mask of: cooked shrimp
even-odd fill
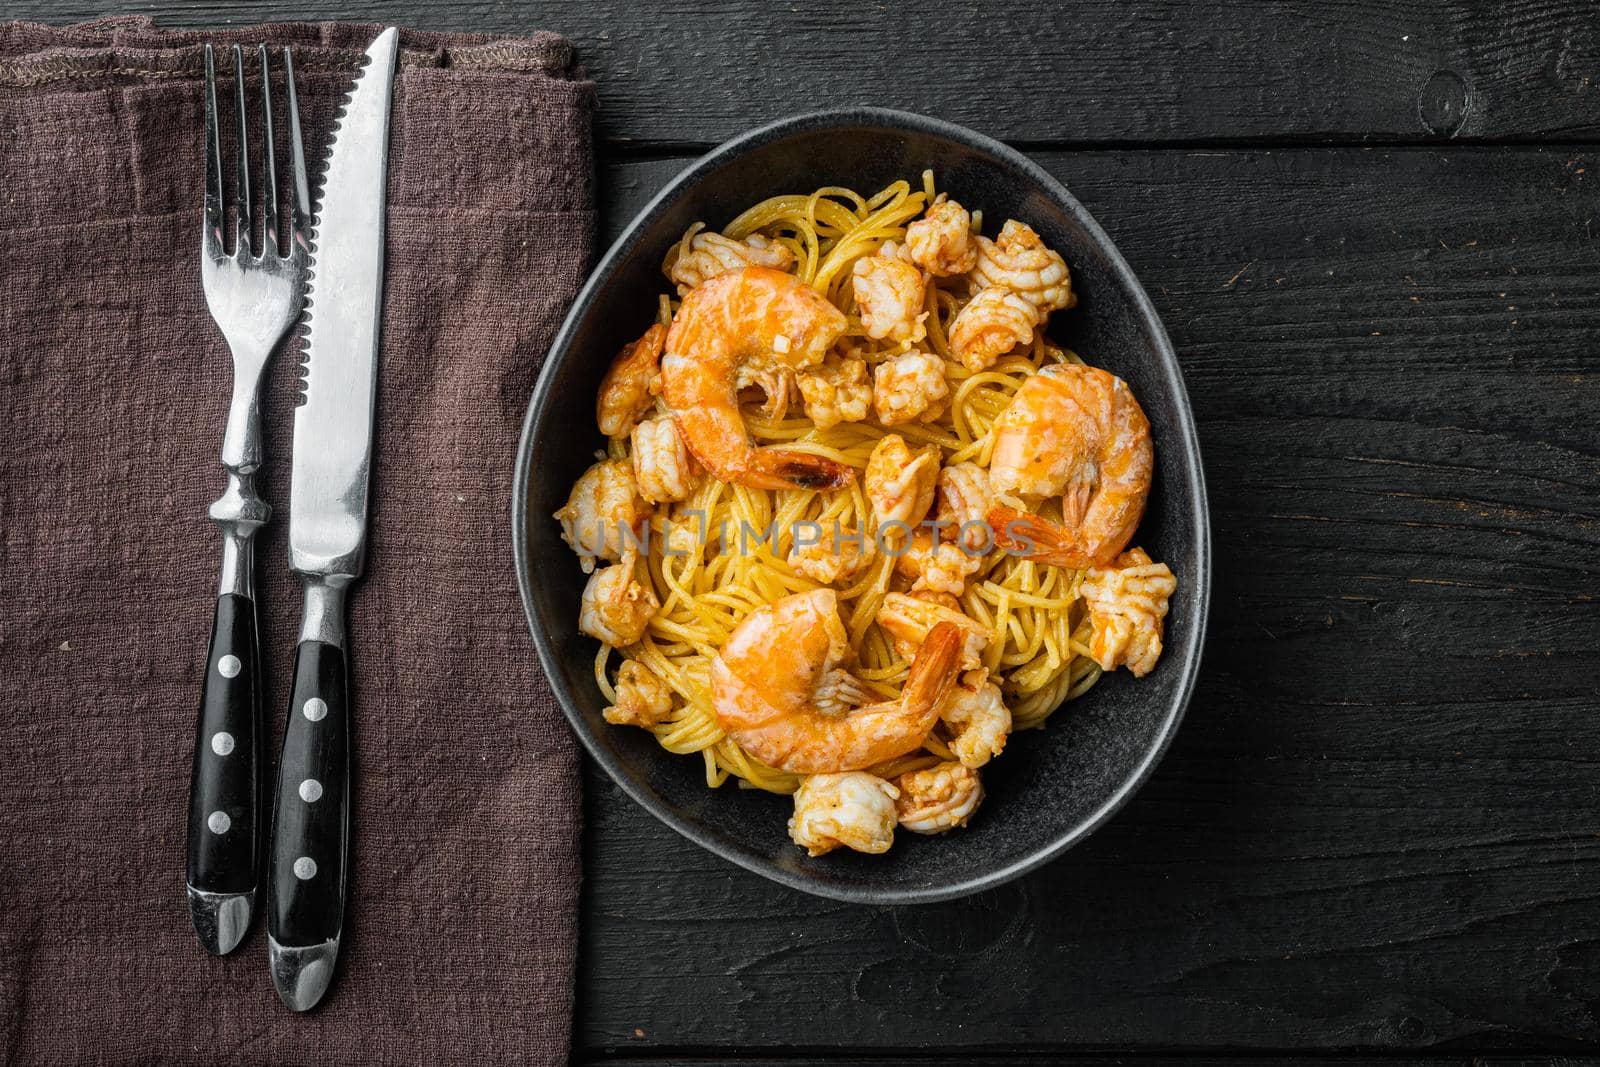
[[[673,419],[664,415],[643,420],[633,429],[630,449],[635,478],[641,497],[652,503],[680,502],[690,494],[693,478],[690,459]]]
[[[990,641],[989,629],[965,614],[954,597],[947,594],[924,591],[912,594],[887,593],[874,620],[890,637],[899,656],[906,660],[914,659],[928,635],[942,623],[956,628],[961,640],[959,659],[962,671],[981,667],[981,656]]]
[[[814,774],[803,781],[794,796],[795,811],[788,824],[791,839],[815,857],[842,846],[861,852],[877,854],[887,851],[892,844],[896,820],[895,800],[900,794],[893,784],[864,772]]]
[[[1106,672],[1125,664],[1135,677],[1143,677],[1153,669],[1163,649],[1163,621],[1177,582],[1165,563],[1154,563],[1142,548],[1132,548],[1118,557],[1111,566],[1091,568],[1079,587],[1090,612],[1092,628],[1090,655]]]
[[[1003,751],[1012,726],[1012,717],[997,686],[987,681],[987,674],[983,671],[969,671],[947,697],[941,711],[941,719],[950,732],[949,749],[965,767],[980,768]]]
[[[926,336],[924,303],[925,281],[919,269],[903,256],[903,251],[888,241],[877,254],[860,258],[854,263],[852,283],[855,301],[865,333],[872,339],[915,344]]]
[[[1038,234],[1024,223],[1012,219],[1007,221],[996,239],[992,241],[979,235],[976,240],[979,252],[972,274],[972,283],[978,287],[1003,287],[1016,293],[1035,307],[1043,315],[1055,310],[1071,307],[1076,302],[1071,287],[1068,267],[1060,255],[1046,246]]]
[[[821,366],[801,371],[797,377],[806,415],[821,429],[828,429],[842,422],[856,422],[866,418],[873,394],[864,360],[852,358],[837,359],[829,358]]]
[[[739,382],[747,375],[769,378],[769,404],[780,390],[785,398],[794,371],[818,365],[846,327],[844,315],[817,291],[792,276],[770,268],[748,267],[717,275],[688,293],[673,320],[662,361],[662,391],[690,453],[719,480],[761,489],[835,488],[851,483],[854,471],[846,465],[812,454],[751,445],[738,404]]]
[[[913,579],[912,592],[927,590],[959,596],[965,589],[967,580],[981,568],[985,557],[954,541],[936,539],[934,531],[920,528],[913,536],[911,543],[895,557],[896,572]]]
[[[716,232],[701,232],[691,238],[688,252],[679,256],[668,273],[669,279],[677,284],[680,297],[718,274],[748,266],[760,266],[787,272],[794,264],[796,258],[788,248],[759,234],[751,234],[742,241],[736,241]]]
[[[563,528],[563,538],[578,555],[584,573],[593,572],[597,558],[617,562],[640,533],[649,510],[639,493],[630,463],[626,460],[604,460],[592,465],[574,485],[566,505],[553,515]]]
[[[935,276],[945,277],[967,273],[973,269],[978,257],[978,247],[971,239],[971,215],[959,203],[941,195],[927,211],[923,219],[913,222],[907,227],[906,246],[913,262]]]
[[[638,642],[660,606],[654,592],[634,578],[634,557],[631,553],[623,562],[604,568],[592,574],[582,594],[579,625],[583,632],[611,646],[626,647]]]
[[[986,553],[994,547],[993,536],[987,524],[987,515],[993,501],[988,471],[977,463],[964,462],[942,468],[938,476],[936,517],[942,529],[971,553]]]
[[[639,418],[650,408],[660,391],[660,358],[667,331],[660,323],[653,325],[637,340],[624,347],[607,371],[599,390],[596,409],[597,423],[602,433],[609,437],[627,436]]]
[[[900,698],[849,708],[863,691],[843,666],[852,650],[838,613],[836,592],[825,588],[781,598],[750,613],[733,631],[713,662],[711,675],[712,705],[722,727],[745,751],[770,766],[792,773],[814,774],[856,770],[901,756],[920,747],[938,718],[939,709],[957,673],[960,636],[954,626],[935,626],[921,643]],[[819,696],[831,698],[832,708],[819,703]]]
[[[991,367],[1001,356],[1031,341],[1034,329],[1045,321],[1038,308],[1016,292],[1004,287],[981,288],[958,313],[951,325],[949,339],[951,351],[964,366],[975,373]]]
[[[910,831],[921,834],[937,834],[966,825],[985,795],[976,771],[958,762],[944,762],[931,767],[902,774],[897,780],[899,795],[894,805],[899,825]]]
[[[678,560],[703,558],[707,547],[715,547],[718,542],[715,531],[709,528],[704,511],[691,507],[675,509],[660,515],[652,522],[649,532],[652,537],[659,537],[664,558],[676,566]]]
[[[616,725],[632,725],[647,729],[658,725],[668,718],[672,709],[671,690],[663,680],[638,660],[624,660],[617,674],[614,703],[602,710],[606,722]]]
[[[800,526],[797,530],[787,561],[792,568],[815,581],[826,585],[853,578],[874,555],[872,539],[834,527],[808,528]],[[804,529],[806,536],[800,535],[799,529]]]
[[[869,457],[864,477],[864,490],[873,510],[875,528],[885,545],[899,545],[911,527],[921,523],[932,505],[937,481],[939,450],[936,445],[930,445],[913,453],[898,434],[890,434],[880,440]],[[889,523],[903,524],[903,528],[884,531],[882,527]]]
[[[913,350],[878,364],[874,370],[873,404],[881,422],[888,427],[914,421],[933,422],[945,409],[949,391],[946,379],[944,361],[935,354]]]
[[[1039,561],[1072,568],[1107,564],[1126,546],[1140,522],[1152,477],[1154,456],[1148,419],[1125,382],[1101,369],[1075,364],[1056,364],[1028,377],[996,422],[990,478],[994,492],[1048,497],[1063,492],[1063,523],[1059,525],[1005,505],[991,509],[988,520],[1000,545]]]

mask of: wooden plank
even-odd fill
[[[1313,148],[1282,151],[1103,151],[1039,156],[1096,213],[1148,286],[1177,344],[1196,410],[1215,518],[1218,569],[1204,678],[1179,739],[1153,780],[1120,816],[1067,858],[1020,882],[962,903],[881,910],[817,900],[773,886],[683,842],[592,773],[578,1047],[640,1054],[728,1047],[753,1057],[844,1048],[1254,1050],[1474,1048],[1559,1051],[1600,1036],[1600,728],[1593,715],[1600,668],[1600,466],[1593,421],[1600,404],[1600,250],[1594,242],[1596,153],[1540,150],[1379,150]],[[662,160],[607,168],[607,225],[611,231],[683,162]]]
[[[1152,1067],[1174,1063],[1175,1056],[1129,1053],[1083,1053],[1064,1059],[1061,1054],[1022,1050],[1003,1054],[988,1048],[983,1054],[957,1053],[919,1053],[915,1056],[810,1056],[804,1053],[778,1057],[783,1067],[919,1067],[956,1061],[964,1067],[1023,1067],[1027,1064],[1070,1064],[1074,1067]],[[1596,1062],[1592,1059],[1556,1059],[1552,1057],[1517,1059],[1449,1054],[1442,1056],[1355,1056],[1336,1054],[1329,1056],[1274,1056],[1271,1061],[1301,1067],[1579,1067]],[[751,1063],[747,1057],[692,1053],[673,1056],[635,1056],[619,1053],[579,1056],[579,1064],[605,1064],[624,1061],[632,1067],[746,1067]],[[1182,1056],[1183,1067],[1239,1067],[1242,1056]]]
[[[603,137],[618,145],[712,143],[784,114],[853,102],[900,107],[949,118],[1006,140],[1114,144],[1251,140],[1592,139],[1600,132],[1600,23],[1589,0],[1292,0],[1267,7],[1250,0],[1195,5],[1184,0],[1092,0],[1067,7],[996,0],[929,6],[872,3],[673,0],[643,8],[620,0],[558,0],[524,5],[475,0],[264,0],[244,14],[220,0],[158,0],[136,8],[173,27],[332,17],[434,28],[516,32],[547,27],[574,41],[600,87]],[[61,22],[97,17],[106,10],[101,0],[12,0],[6,17]]]

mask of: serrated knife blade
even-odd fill
[[[387,167],[392,85],[398,53],[398,30],[390,28],[374,41],[337,122],[310,236],[311,271],[303,352],[305,400],[295,411],[289,529],[289,563],[302,579],[304,605],[275,798],[268,882],[268,945],[271,976],[280,998],[294,1011],[306,1011],[321,1000],[332,980],[342,934],[349,834],[350,741],[352,724],[344,602],[346,588],[361,572],[364,560],[381,321]]]
[[[306,304],[307,324],[302,351],[305,400],[295,411],[289,536],[291,568],[301,574],[358,576],[364,547],[381,310],[387,165],[392,79],[397,52],[397,31],[389,28],[373,44],[337,124],[322,186],[315,206],[311,238],[311,272]]]

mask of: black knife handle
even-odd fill
[[[253,893],[257,885],[259,848],[261,673],[255,600],[234,592],[217,598],[194,746],[188,822],[187,883],[192,889],[219,894]]]
[[[269,933],[276,946],[305,947],[338,940],[342,929],[349,833],[350,711],[347,660],[342,646],[309,638],[297,646],[291,704],[279,765],[270,872]]]

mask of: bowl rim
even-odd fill
[[[1192,409],[1179,362],[1160,317],[1139,280],[1102,227],[1064,185],[1021,152],[978,132],[948,121],[902,110],[858,106],[815,110],[778,118],[717,145],[670,179],[628,223],[593,268],[550,344],[528,403],[517,448],[511,509],[513,558],[524,612],[545,676],[573,732],[587,752],[634,802],[690,841],[739,866],[792,889],[843,902],[881,905],[928,903],[959,898],[997,887],[1056,859],[1097,830],[1144,785],[1168,749],[1185,714],[1197,682],[1208,624],[1212,561],[1209,504]],[[1166,432],[1180,436],[1194,514],[1196,557],[1194,639],[1180,664],[1181,679],[1155,741],[1117,789],[1078,824],[1022,858],[957,882],[883,889],[838,884],[790,870],[683,817],[632,778],[626,768],[603,747],[578,712],[576,698],[563,683],[555,650],[535,613],[527,540],[528,483],[537,415],[547,403],[556,366],[571,355],[566,352],[579,321],[644,230],[684,190],[727,161],[794,134],[864,126],[926,134],[957,143],[1016,168],[1075,216],[1133,298],[1135,316],[1150,327],[1156,360],[1178,402],[1176,424]]]

